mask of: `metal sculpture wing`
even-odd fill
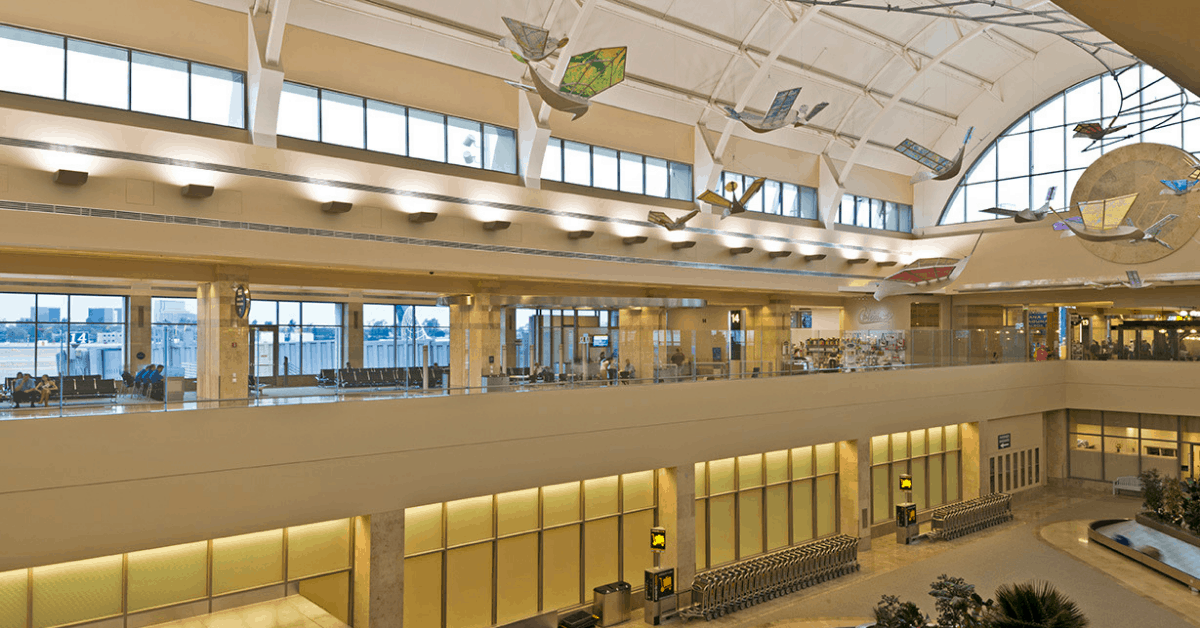
[[[1070,231],[1070,227],[1065,223],[1083,224],[1083,218],[1076,216],[1072,216],[1064,219],[1064,220],[1056,222],[1052,225],[1053,230],[1058,231]]]
[[[526,57],[535,58],[543,57],[547,51],[549,39],[549,31],[540,27],[506,17],[501,17],[512,35],[514,40],[525,53]]]
[[[626,47],[604,48],[582,53],[571,58],[559,88],[561,92],[585,98],[591,98],[623,81],[625,74],[625,67],[627,51]]]
[[[953,164],[950,160],[927,148],[907,138],[899,145],[895,147],[895,150],[905,156],[936,172],[949,168]]]
[[[1200,183],[1200,180],[1191,178],[1179,180],[1160,180],[1168,189],[1162,191],[1160,194],[1169,194],[1180,195],[1188,193]]]
[[[738,205],[744,206],[749,203],[750,199],[756,194],[758,193],[765,183],[765,178],[758,178],[749,185],[741,197],[738,201]]]
[[[1135,194],[1093,201],[1087,201],[1080,204],[1080,212],[1085,228],[1097,231],[1113,229],[1121,225],[1139,195]]]
[[[773,102],[761,123],[764,127],[780,126],[784,123],[797,99],[801,89],[799,87],[778,92]]]
[[[804,118],[805,122],[809,121],[827,107],[829,106],[829,102],[821,102],[814,107]]]
[[[732,207],[733,203],[729,200],[718,194],[708,190],[706,190],[698,196],[698,200],[704,201],[704,202],[722,207]]]

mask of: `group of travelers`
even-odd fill
[[[160,400],[162,399],[162,384],[166,378],[163,372],[164,365],[146,364],[136,374],[132,375],[127,371],[122,374],[123,379],[128,387],[139,394]]]
[[[11,396],[15,408],[20,408],[23,401],[28,403],[30,407],[34,407],[40,401],[44,407],[48,404],[49,398],[59,388],[57,382],[45,374],[39,379],[35,379],[31,374],[18,372],[12,386]]]
[[[627,358],[623,369],[619,368],[619,359],[615,354],[611,356],[606,357],[604,351],[599,355],[600,365],[601,377],[607,379],[610,385],[615,385],[619,379],[622,383],[626,383],[635,377],[635,369]]]

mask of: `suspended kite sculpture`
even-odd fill
[[[893,296],[931,293],[943,290],[958,279],[976,250],[982,238],[982,232],[977,239],[971,253],[962,258],[939,257],[918,259],[883,279],[871,282],[866,287],[839,287],[840,292],[870,292],[877,301]]]
[[[1187,178],[1178,180],[1160,180],[1168,188],[1160,191],[1160,195],[1173,195],[1180,196],[1196,190],[1199,183],[1200,185],[1200,167],[1196,167],[1193,171]]]
[[[962,144],[953,160],[946,159],[937,153],[909,139],[905,140],[895,148],[896,151],[930,169],[921,171],[912,177],[911,184],[915,184],[925,181],[932,180],[945,181],[957,176],[961,169],[963,161],[965,149],[971,138],[974,128],[972,126],[967,132]]]
[[[1200,119],[1197,115],[1189,118],[1185,114],[1189,105],[1200,105],[1193,97],[1185,93],[1181,99],[1180,89],[1167,76],[1160,76],[1127,95],[1121,77],[1128,71],[1138,72],[1139,65],[1135,64],[1118,71],[1110,70],[1109,77],[1100,80],[1111,80],[1120,97],[1119,108],[1107,126],[1102,125],[1103,120],[1075,125],[1073,137],[1092,140],[1083,150],[1085,152],[1108,147],[1150,131],[1193,122]],[[1130,127],[1129,131],[1119,133]]]
[[[795,88],[778,92],[766,115],[762,116],[744,112],[737,112],[733,107],[723,107],[730,118],[740,122],[753,132],[760,133],[767,133],[788,126],[799,127],[804,125],[828,106],[828,101],[817,104],[810,113],[806,104],[793,112],[792,108],[802,88]]]
[[[699,210],[693,210],[679,219],[671,220],[664,212],[656,211],[650,211],[648,217],[649,221],[665,228],[669,231],[676,231],[685,228],[687,222],[699,214]]]
[[[532,76],[533,87],[513,82],[509,84],[538,94],[544,103],[553,109],[575,115],[572,119],[576,120],[586,114],[590,106],[590,99],[624,80],[627,47],[613,47],[594,50],[571,57],[560,85],[556,86],[544,78],[530,62],[526,61]]]
[[[568,43],[569,38],[555,39],[549,37],[549,30],[503,16],[503,20],[511,33],[512,37],[505,37],[499,41],[501,45],[512,52],[515,57],[522,62],[543,60]]]
[[[1077,139],[1082,138],[1090,139],[1094,141],[1099,141],[1111,134],[1125,129],[1128,125],[1113,126],[1117,119],[1114,117],[1113,121],[1107,128],[1097,123],[1085,123],[1077,124],[1074,128],[1074,134],[1073,138]]]
[[[750,184],[740,198],[734,199],[728,199],[715,192],[707,190],[696,198],[707,203],[725,208],[722,216],[722,220],[732,215],[746,212],[746,205],[750,200],[763,186],[766,178],[758,178]],[[738,186],[737,182],[730,182],[724,187],[731,195],[736,192]]]
[[[1141,279],[1138,271],[1134,270],[1126,271],[1127,281],[1121,281],[1110,283],[1095,281],[1091,281],[1085,282],[1085,286],[1097,289],[1104,289],[1120,287],[1125,287],[1133,289],[1139,289],[1148,287],[1155,284],[1145,282]]]
[[[1159,238],[1161,231],[1180,216],[1170,213],[1144,230],[1135,225],[1126,217],[1138,197],[1137,193],[1124,196],[1085,202],[1079,204],[1080,217],[1067,217],[1053,226],[1057,230],[1067,229],[1074,235],[1086,240],[1096,242],[1111,242],[1124,240],[1132,243],[1153,242],[1172,250],[1171,246]]]
[[[1045,204],[1037,209],[1029,208],[1022,210],[1015,210],[1006,208],[998,207],[982,210],[985,213],[990,213],[999,216],[1013,218],[1016,223],[1024,223],[1037,222],[1043,220],[1052,210],[1051,203],[1056,195],[1057,187],[1052,185],[1048,191]]]

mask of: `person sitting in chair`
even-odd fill
[[[145,384],[146,394],[155,400],[162,401],[165,376],[163,374],[164,365],[157,365],[156,368],[150,371],[145,380]]]
[[[629,384],[629,381],[635,377],[635,369],[629,360],[627,359],[623,369],[618,373],[622,384]]]
[[[40,395],[40,400],[45,408],[48,404],[49,397],[58,390],[58,386],[56,382],[47,375],[44,374],[36,384],[35,388]]]
[[[37,397],[36,388],[36,384],[29,374],[25,373],[18,373],[18,378],[13,387],[13,400],[15,408],[20,408],[21,401],[27,401],[32,408]]]

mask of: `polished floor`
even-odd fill
[[[299,595],[291,595],[284,598],[217,612],[192,618],[157,624],[152,628],[348,628],[347,624],[342,622],[314,603]]]

